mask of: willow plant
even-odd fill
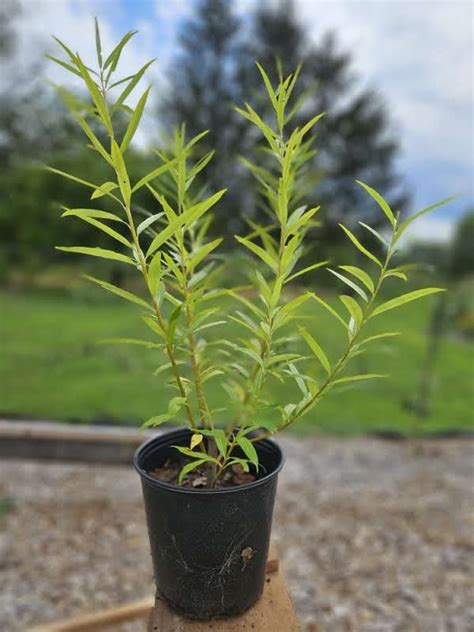
[[[368,266],[343,265],[327,268],[346,289],[339,297],[343,313],[314,292],[298,290],[297,279],[329,264],[323,260],[301,268],[305,235],[314,223],[319,207],[308,208],[303,202],[308,160],[314,155],[312,131],[323,114],[288,133],[289,124],[300,106],[291,101],[299,70],[272,85],[264,69],[258,65],[274,114],[274,122],[265,120],[249,105],[236,110],[254,127],[261,139],[255,162],[243,161],[255,178],[268,219],[266,226],[249,221],[249,234],[235,239],[257,261],[249,272],[253,292],[218,287],[218,249],[222,239],[208,239],[213,210],[226,191],[210,194],[196,186],[214,152],[194,161],[195,149],[206,132],[187,140],[184,126],[176,131],[168,149],[155,152],[158,166],[134,183],[130,179],[127,153],[144,113],[150,89],[144,91],[133,108],[126,104],[151,62],[129,77],[117,77],[121,53],[134,32],[127,33],[107,57],[103,56],[99,30],[96,23],[97,66],[92,68],[58,39],[67,58],[51,59],[82,80],[89,96],[85,101],[61,87],[57,88],[88,139],[90,149],[109,165],[111,176],[107,182],[93,183],[54,168],[49,170],[91,189],[91,208],[64,208],[63,216],[79,218],[111,237],[118,245],[114,250],[83,246],[58,248],[64,251],[117,261],[136,270],[143,283],[143,293],[138,295],[90,275],[89,281],[139,306],[152,339],[117,339],[109,342],[144,345],[163,357],[155,373],[176,389],[165,411],[148,419],[143,426],[156,426],[175,419],[185,420],[191,432],[190,447],[176,446],[185,457],[179,481],[195,468],[205,469],[209,486],[214,486],[229,466],[238,464],[246,471],[259,466],[255,442],[291,426],[310,411],[337,385],[383,377],[379,374],[351,374],[348,370],[352,360],[378,341],[398,334],[393,331],[367,335],[367,324],[384,313],[419,298],[442,291],[438,288],[417,289],[384,301],[379,297],[386,280],[392,278],[407,282],[407,268],[391,264],[401,236],[416,218],[446,201],[435,204],[402,221],[380,194],[363,182],[358,183],[377,204],[386,221],[386,229],[380,232],[360,221],[360,229],[381,243],[374,253],[345,225],[340,228]],[[333,317],[345,341],[339,357],[330,358],[323,345],[299,323],[303,302],[321,306]],[[300,395],[294,400],[280,405],[267,400],[269,383],[295,381]],[[235,417],[222,424],[224,409],[212,410],[208,392],[217,379],[226,393]],[[234,327],[237,322],[243,332],[239,340],[208,338],[211,327]],[[146,188],[157,207],[144,216],[135,201],[137,193]],[[273,424],[263,423],[261,413],[270,406],[273,410]],[[116,212],[95,208],[102,199],[114,203]],[[231,312],[215,302],[222,296],[233,303]],[[126,130],[119,134],[118,118],[127,116]],[[286,288],[292,284],[291,300]],[[293,346],[288,350],[289,332]]]

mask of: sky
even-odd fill
[[[415,225],[413,237],[446,240],[451,234],[455,220],[470,206],[474,206],[474,138],[473,89],[474,65],[473,20],[474,4],[469,0],[295,0],[297,18],[306,26],[310,39],[317,41],[328,29],[336,32],[342,48],[350,51],[353,57],[353,67],[363,84],[378,89],[389,109],[394,126],[400,135],[402,152],[397,167],[413,193],[414,211],[450,194],[458,194],[456,200]],[[124,74],[135,71],[150,58],[158,57],[151,74],[157,91],[164,86],[167,67],[176,51],[177,38],[183,19],[191,15],[197,0],[21,0],[23,11],[18,23],[21,40],[19,64],[51,44],[51,34],[56,34],[87,59],[94,55],[93,15],[100,19],[104,49],[110,48],[128,29],[139,29],[123,59]],[[253,9],[256,0],[228,0],[242,17]],[[68,77],[59,69],[49,71],[53,79],[63,81]],[[271,3],[278,0],[258,0]]]

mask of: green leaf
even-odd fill
[[[127,263],[135,266],[135,262],[129,257],[120,253],[95,247],[56,247],[56,249],[61,251],[87,255],[107,259],[115,260]]]
[[[61,216],[62,217],[74,216],[82,219],[89,218],[93,218],[106,219],[118,222],[125,223],[122,219],[114,214],[109,212],[96,209],[71,209],[63,207],[65,209]]]
[[[66,172],[57,169],[49,166],[45,166],[45,169],[53,173],[60,175],[65,178],[73,181],[83,185],[89,188],[95,189],[99,188],[97,185],[90,182],[84,180]]]
[[[321,118],[325,116],[326,112],[323,112],[315,116],[303,126],[300,133],[301,133],[301,137],[305,136],[315,125]]]
[[[112,191],[118,188],[118,184],[117,183],[108,181],[104,183],[98,187],[95,187],[96,189],[91,196],[91,199],[96,199],[108,194]]]
[[[298,296],[291,300],[281,307],[279,309],[274,318],[274,322],[275,326],[280,326],[287,322],[289,316],[309,299],[312,294],[306,291],[303,295]]]
[[[146,309],[150,309],[150,305],[145,301],[139,297],[132,293],[116,286],[108,282],[94,277],[89,275],[84,275],[85,278],[92,282],[113,293],[122,298],[146,308]]]
[[[133,114],[121,143],[120,148],[123,153],[126,150],[134,135],[137,129],[141,119],[146,103],[149,93],[151,88],[149,87],[144,93],[140,99],[137,105]]]
[[[379,334],[376,335],[370,336],[361,341],[358,345],[359,347],[374,341],[391,337],[395,337],[400,335],[400,332],[388,332]]]
[[[219,238],[215,240],[206,244],[194,252],[190,253],[190,258],[187,264],[187,268],[192,272],[197,265],[199,265],[205,257],[211,253],[214,249],[218,247],[223,240],[223,238]]]
[[[257,452],[252,443],[249,439],[244,436],[237,435],[236,440],[238,445],[239,445],[249,461],[257,468],[259,461]]]
[[[325,265],[330,261],[326,260],[311,265],[293,274],[287,278],[285,282],[287,283],[302,275],[307,273],[308,272],[321,267]]]
[[[178,483],[181,484],[185,476],[193,470],[199,467],[204,464],[207,460],[202,458],[191,462],[184,465],[180,472],[178,480]],[[198,453],[202,456],[203,453]]]
[[[386,247],[390,246],[389,245],[388,241],[377,231],[370,226],[365,223],[361,221],[357,222],[364,228],[368,231],[374,236]]]
[[[345,295],[341,295],[339,298],[345,306],[348,311],[350,315],[359,326],[363,319],[363,314],[361,309],[358,303],[353,297]]]
[[[392,269],[394,270],[389,270],[384,273],[384,278],[392,277],[396,277],[401,279],[405,281],[408,281],[408,277],[405,273],[400,271],[396,269]]]
[[[341,280],[348,286],[356,292],[363,300],[368,301],[368,297],[364,290],[361,288],[354,282],[345,276],[334,270],[330,268],[327,268],[328,271]]]
[[[343,225],[339,223],[339,225],[359,251],[375,263],[380,267],[382,267],[382,265],[378,258],[374,255],[362,245],[355,235],[347,228]]]
[[[224,430],[220,429],[200,429],[200,432],[206,436],[212,437],[214,439],[220,455],[223,457],[225,457],[227,453],[228,439]]]
[[[94,19],[95,25],[95,35],[96,49],[98,62],[100,69],[102,66],[102,49],[100,35],[99,27],[97,18]]]
[[[278,109],[277,97],[269,79],[267,74],[261,65],[257,61],[256,64],[265,84],[266,89],[273,107],[276,112]]]
[[[241,465],[244,471],[245,472],[249,472],[249,467],[248,462],[247,460],[236,457],[232,457],[226,464],[224,469],[225,469],[235,464],[237,464]]]
[[[105,338],[100,340],[100,344],[126,344],[139,346],[143,346],[149,348],[156,348],[161,346],[161,345],[153,342],[139,339],[129,338]]]
[[[192,450],[196,447],[202,443],[203,439],[204,438],[202,434],[197,433],[192,435],[190,443],[190,449]]]
[[[328,375],[331,373],[331,366],[329,361],[326,355],[320,346],[311,334],[303,327],[299,327],[299,331],[303,336],[316,357],[319,361],[325,370]]]
[[[101,119],[109,134],[113,134],[112,124],[108,108],[103,96],[100,91],[99,87],[97,85],[92,79],[89,72],[79,56],[77,56],[77,64],[83,79],[93,100]]]
[[[81,219],[89,224],[94,226],[100,230],[107,234],[119,242],[131,249],[132,245],[130,241],[122,235],[107,225],[103,223],[92,217],[83,216]]]
[[[338,314],[336,310],[320,297],[317,295],[313,293],[311,293],[311,297],[315,300],[322,306],[335,318],[340,322],[345,329],[347,329],[347,325],[343,318]]]
[[[340,268],[357,278],[362,282],[369,291],[373,294],[375,290],[375,287],[373,281],[369,275],[365,271],[360,268],[354,266],[346,265],[340,265],[339,268]]]
[[[81,73],[75,68],[69,64],[51,55],[46,55],[46,57],[55,63],[59,65],[70,72],[80,77],[81,77]]]
[[[158,251],[153,258],[150,263],[148,269],[148,279],[149,289],[152,295],[155,296],[158,290],[161,278],[161,251]]]
[[[372,313],[373,316],[383,313],[394,308],[399,307],[407,303],[429,295],[445,291],[444,289],[440,288],[426,288],[417,290],[404,294],[379,305]]]
[[[148,217],[139,224],[136,230],[138,236],[142,233],[156,221],[161,218],[164,214],[165,213],[161,212],[155,214]]]
[[[361,374],[357,375],[347,376],[335,380],[332,384],[334,385],[338,384],[371,379],[385,378],[389,376],[382,374]]]
[[[153,240],[150,245],[147,252],[147,257],[152,254],[170,238],[175,234],[177,230],[183,226],[189,226],[200,217],[220,199],[226,190],[222,190],[213,195],[212,197],[191,207],[183,213],[177,216],[175,220],[171,221]]]
[[[132,30],[127,32],[120,41],[107,58],[104,64],[104,70],[111,66],[112,73],[116,69],[121,53],[124,47],[127,43],[138,31]]]
[[[55,36],[53,36],[53,38],[62,48],[74,64],[77,64],[77,56],[72,52],[70,48],[68,48],[60,39]]]
[[[212,462],[218,464],[217,459],[203,452],[198,452],[194,451],[189,448],[176,445],[172,446],[181,453],[189,457],[204,460],[208,462]]]
[[[411,223],[423,215],[449,202],[458,196],[451,196],[442,200],[427,207],[414,214],[402,223],[399,227],[397,231],[397,239],[401,236]]]
[[[138,181],[132,188],[132,193],[136,191],[149,182],[154,179],[166,172],[176,164],[176,160],[172,160],[167,163],[153,170],[145,176]]]
[[[236,240],[247,248],[255,254],[274,271],[278,270],[277,269],[277,262],[273,259],[269,253],[268,253],[261,247],[247,239],[235,235]]]
[[[360,180],[356,180],[357,183],[364,188],[367,193],[374,199],[386,216],[393,227],[395,227],[396,221],[394,214],[392,210],[384,198],[374,189]]]
[[[117,175],[120,189],[124,201],[127,206],[130,204],[131,194],[131,188],[129,179],[122,153],[115,139],[112,139],[112,158]]]
[[[155,60],[153,59],[148,62],[136,73],[128,84],[122,92],[113,106],[112,110],[115,112],[122,106],[124,102],[136,86],[141,79],[148,68]]]
[[[151,427],[152,426],[154,427],[159,425],[167,421],[169,421],[169,416],[168,413],[160,415],[154,416],[148,419],[141,424],[141,428]]]

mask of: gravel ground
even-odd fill
[[[304,631],[404,632],[474,632],[474,492],[474,444],[468,440],[440,440],[417,443],[365,439],[287,438],[282,440],[288,458],[280,480],[273,535]],[[153,593],[150,561],[138,478],[131,468],[37,463],[10,460],[0,464],[0,631],[5,632],[27,631],[31,625],[140,598]],[[139,577],[147,578],[146,583],[136,583]]]

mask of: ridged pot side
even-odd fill
[[[205,620],[215,617],[236,615],[248,609],[257,601],[263,590],[278,474],[283,464],[283,455],[278,445],[270,440],[262,440],[255,445],[264,474],[254,482],[234,487],[211,490],[182,488],[151,477],[147,473],[165,462],[175,451],[172,445],[189,445],[190,435],[189,430],[175,430],[157,437],[140,447],[135,454],[134,465],[141,478],[155,579],[158,593],[172,608],[188,617]]]

